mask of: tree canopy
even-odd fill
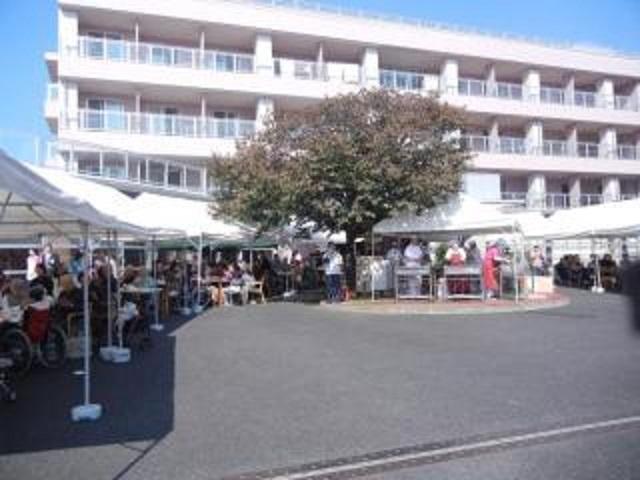
[[[213,159],[212,171],[217,187],[215,195],[220,210],[241,220],[255,224],[263,231],[295,223],[302,225],[312,221],[318,230],[345,231],[349,241],[370,231],[374,224],[398,211],[412,210],[417,212],[445,201],[448,196],[459,191],[469,155],[455,134],[463,125],[463,111],[442,103],[434,97],[376,89],[328,98],[310,107],[276,116],[253,138],[239,145],[235,157],[217,157]]]

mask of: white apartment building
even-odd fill
[[[426,93],[437,92],[443,101],[467,108],[468,123],[462,136],[474,153],[471,173],[467,175],[466,190],[484,201],[533,208],[566,208],[634,197],[640,193],[640,57],[448,29],[415,21],[394,21],[366,15],[353,15],[292,0],[58,0],[58,50],[44,55],[50,76],[45,108],[46,120],[58,139],[51,149],[48,163],[130,190],[152,189],[173,194],[205,196],[210,182],[203,164],[214,153],[233,153],[237,139],[252,135],[273,111],[301,108],[329,96],[371,86]]]

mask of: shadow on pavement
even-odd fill
[[[15,404],[0,404],[0,454],[21,453],[58,449],[147,441],[158,441],[174,429],[174,383],[176,340],[171,333],[192,319],[173,319],[166,323],[164,332],[153,333],[153,347],[145,351],[133,350],[131,363],[118,365],[103,362],[94,358],[92,362],[92,386],[91,401],[103,405],[103,417],[96,422],[73,423],[70,418],[70,409],[82,401],[82,376],[73,373],[82,368],[82,360],[71,360],[62,370],[52,371],[36,365],[28,375],[17,382],[18,400]]]

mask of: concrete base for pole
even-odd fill
[[[71,409],[71,417],[72,421],[76,422],[87,421],[95,421],[99,419],[102,415],[103,408],[100,404],[85,404],[76,406]]]
[[[115,346],[109,347],[102,347],[100,350],[100,356],[103,361],[119,364],[122,363],[126,363],[130,362],[131,358],[131,350],[127,348]]]

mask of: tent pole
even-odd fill
[[[83,241],[84,239],[84,264],[83,287],[83,308],[84,340],[84,399],[83,404],[73,407],[71,411],[72,421],[95,420],[99,419],[102,413],[102,408],[100,404],[90,404],[90,375],[91,333],[89,299],[89,275],[92,262],[91,253],[91,247],[89,237],[90,230],[88,224],[84,224]]]
[[[112,252],[112,240],[111,231],[107,229],[107,248],[108,254],[106,259],[107,261],[107,272],[108,276],[107,287],[107,314],[108,318],[107,323],[108,330],[107,335],[107,346],[112,347],[113,340],[112,337],[112,331],[113,327],[112,320],[112,310],[111,306],[112,296],[112,290],[111,286],[113,273],[111,268]]]
[[[201,290],[202,280],[201,282],[202,274],[203,248],[203,235],[201,232],[199,238],[197,265],[197,294],[196,305],[194,306],[194,310],[197,314],[202,311],[202,307],[200,303],[201,299]]]
[[[371,261],[370,265],[371,283],[371,300],[375,302],[375,296],[374,273],[375,250],[375,234],[372,228],[371,235]]]
[[[150,327],[156,331],[162,331],[164,327],[159,320],[159,310],[157,272],[156,264],[157,250],[156,240],[155,236],[152,236],[151,245],[151,255],[153,278],[153,288],[152,297],[154,305],[154,324]]]
[[[514,277],[515,297],[515,302],[519,304],[519,287],[518,270],[517,266],[518,260],[518,252],[519,248],[515,248],[514,251],[513,273]],[[516,227],[515,222],[512,229],[513,238],[516,239]]]
[[[120,248],[118,239],[118,235],[117,231],[114,231],[114,263],[117,267],[122,263],[119,263],[123,261],[120,255]],[[119,318],[120,309],[122,305],[121,289],[119,283],[119,277],[117,273],[118,272],[114,272],[117,282],[118,287],[116,291],[116,300],[118,316]],[[119,329],[118,340],[118,345],[121,350],[123,347],[122,329]]]

